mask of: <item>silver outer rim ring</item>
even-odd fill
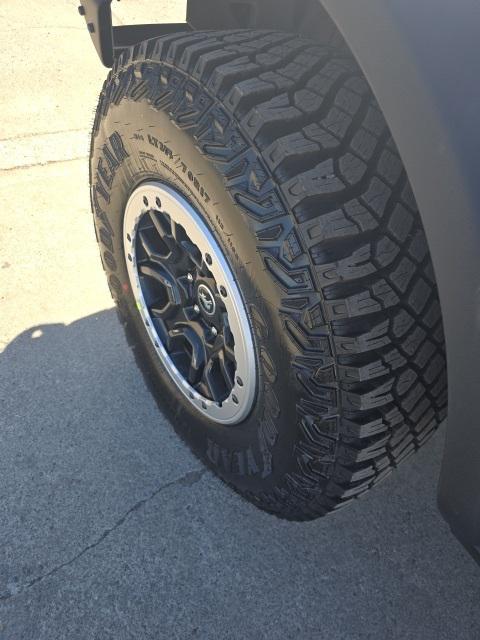
[[[137,187],[131,195],[125,208],[123,230],[124,251],[131,289],[148,335],[163,365],[188,402],[202,414],[215,422],[226,425],[235,425],[244,420],[251,411],[256,393],[257,377],[254,346],[250,325],[243,300],[235,279],[218,244],[205,224],[197,213],[184,197],[170,187],[159,182],[146,182]],[[161,210],[169,215],[172,221],[182,226],[191,240],[198,248],[204,257],[208,252],[212,259],[209,269],[214,277],[218,288],[224,287],[227,296],[222,296],[227,310],[229,323],[235,342],[234,350],[236,363],[235,384],[228,398],[219,404],[200,395],[184,378],[173,362],[161,341],[155,329],[144,298],[136,264],[136,243],[138,226],[141,219],[155,204],[157,197],[161,202]]]

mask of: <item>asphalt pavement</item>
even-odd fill
[[[443,427],[428,446],[367,497],[329,518],[305,524],[283,522],[254,509],[203,468],[178,439],[146,389],[121,332],[103,276],[90,217],[88,197],[88,132],[104,74],[73,1],[2,0],[0,7],[0,48],[3,60],[0,99],[0,640],[247,639],[326,639],[477,640],[480,636],[480,570],[448,530],[436,507],[436,487],[443,446]],[[113,5],[118,22],[183,19],[184,3],[134,0]]]

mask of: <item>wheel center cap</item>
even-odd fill
[[[197,291],[198,301],[201,308],[207,315],[212,316],[216,313],[216,305],[215,298],[211,290],[204,284],[200,284]]]

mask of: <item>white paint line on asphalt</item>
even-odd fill
[[[12,139],[0,140],[0,170],[10,170],[23,167],[48,164],[54,162],[71,160],[88,157],[89,147],[89,133],[85,130],[73,130],[73,131],[49,133],[34,135]]]

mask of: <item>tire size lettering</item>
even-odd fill
[[[189,168],[183,161],[179,160],[178,166],[181,170],[183,174],[187,177],[189,181],[200,195],[204,199],[206,203],[210,202],[210,197],[203,187],[200,183],[198,179]]]
[[[147,138],[150,145],[159,150],[166,156],[173,161],[174,156],[173,151],[165,144],[159,140],[154,136],[150,134],[147,134]]]

